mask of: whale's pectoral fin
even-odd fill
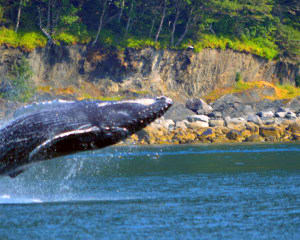
[[[20,169],[15,171],[14,171],[8,174],[8,175],[12,178],[18,177],[17,176],[25,171],[24,169]]]
[[[86,128],[85,127],[70,131],[62,133],[53,137],[53,138],[47,140],[37,147],[30,153],[29,157],[30,161],[38,161],[42,159],[48,159],[66,154],[69,154],[73,152],[84,150],[93,149],[94,147],[94,141],[101,132],[99,128],[95,126],[90,127]]]

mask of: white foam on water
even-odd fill
[[[11,195],[5,194],[1,196],[0,197],[0,204],[25,204],[38,203],[42,203],[44,202],[40,199],[36,198],[24,198],[12,197]]]
[[[5,199],[10,199],[10,195],[5,194],[0,197],[0,198]]]

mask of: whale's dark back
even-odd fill
[[[56,101],[47,103],[35,104],[20,111],[17,117],[0,129],[0,175],[10,173],[20,166],[33,162],[73,153],[79,151],[100,148],[113,144],[133,133],[141,129],[161,115],[172,105],[171,100],[164,98],[159,98],[154,100],[140,101],[127,101],[113,102],[91,101],[82,101],[62,102]]]
[[[0,175],[1,173],[1,167],[19,165],[21,160],[23,164],[27,164],[29,160],[29,154],[38,146],[50,138],[62,132],[70,131],[88,123],[88,118],[82,111],[80,104],[62,104],[59,106],[46,108],[39,111],[34,111],[31,113],[26,113],[18,117],[0,129]]]

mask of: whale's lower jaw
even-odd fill
[[[24,166],[37,161],[48,160],[52,158],[58,157],[81,151],[103,148],[116,143],[134,133],[142,129],[165,113],[172,104],[172,100],[165,97],[161,97],[153,99],[143,99],[111,102],[89,101],[76,101],[70,102],[56,101],[52,106],[51,102],[42,105],[36,104],[33,112],[27,112],[8,123],[6,126],[0,129],[0,175],[7,175],[15,177],[24,171]],[[40,109],[36,107],[42,106]]]

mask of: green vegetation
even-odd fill
[[[37,47],[43,47],[48,42],[54,44],[96,44],[108,47],[124,48],[129,47],[139,49],[145,47],[183,49],[193,45],[195,51],[200,51],[205,48],[231,49],[242,52],[251,53],[269,59],[280,57],[285,57],[299,62],[300,52],[300,23],[299,0],[212,0],[208,1],[200,0],[155,0],[151,1],[133,0],[64,0],[60,1],[52,0],[35,1],[31,0],[0,0],[0,45],[4,44],[11,47],[20,47],[28,52]]]
[[[295,83],[297,87],[300,87],[300,75],[297,75],[295,78]]]
[[[2,27],[1,29],[0,27],[0,45],[4,44],[10,47],[14,47],[15,48],[19,47],[26,51],[30,51],[37,47],[42,47],[46,46],[47,40],[42,34],[41,32],[37,31],[28,31],[30,32],[21,31],[17,33],[13,30]]]
[[[261,81],[245,82],[242,80],[238,80],[233,87],[224,88],[215,90],[211,92],[206,96],[204,97],[208,102],[212,102],[221,97],[227,94],[238,93],[245,92],[249,90],[254,89],[273,88],[275,93],[273,96],[262,96],[262,98],[271,99],[269,100],[287,99],[291,99],[300,96],[300,88],[287,84],[280,85],[278,84],[274,84],[269,82]]]
[[[26,60],[24,56],[20,61],[14,64],[12,69],[11,74],[6,80],[4,83],[6,90],[7,91],[2,91],[0,97],[14,101],[26,102],[30,100],[33,96],[35,92],[35,88],[31,80],[32,76],[32,70],[27,60]]]
[[[236,83],[238,83],[242,81],[241,73],[239,72],[237,72],[236,75],[235,79]]]

